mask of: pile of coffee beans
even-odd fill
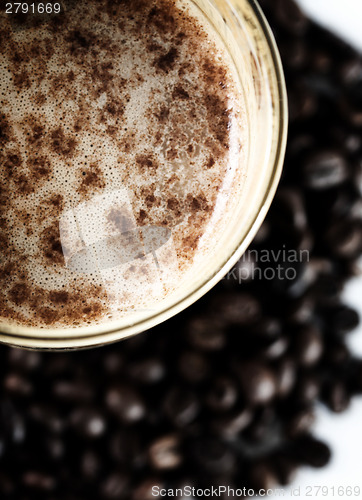
[[[362,393],[362,361],[353,357],[346,344],[346,335],[358,325],[358,314],[341,301],[341,293],[347,280],[357,272],[357,261],[362,252],[362,59],[349,47],[308,20],[291,0],[265,0],[261,3],[276,36],[284,64],[290,102],[290,134],[283,177],[275,202],[251,249],[230,274],[212,292],[182,314],[148,332],[127,341],[101,349],[68,353],[40,353],[0,348],[0,498],[10,500],[112,500],[151,500],[153,486],[180,488],[186,485],[201,487],[224,485],[234,488],[266,488],[289,483],[299,465],[323,467],[331,457],[329,447],[313,435],[315,403],[319,400],[335,412],[346,410],[353,395]],[[264,250],[275,257],[274,263],[257,261]],[[279,267],[281,274],[272,279],[268,267]],[[251,271],[261,271],[253,280]]]

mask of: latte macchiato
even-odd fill
[[[139,310],[157,310],[162,301],[181,287],[187,288],[189,275],[196,272],[200,262],[206,262],[217,238],[233,217],[234,200],[240,197],[246,168],[247,134],[242,90],[229,53],[207,20],[190,0],[81,0],[61,3],[61,12],[44,18],[29,13],[20,19],[0,12],[0,185],[0,320],[26,326],[53,328],[85,326],[123,317]]]

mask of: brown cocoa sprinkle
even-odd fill
[[[23,303],[27,301],[30,294],[29,286],[27,284],[23,283],[18,283],[9,291],[9,295],[12,301],[13,302],[18,306],[23,304]]]
[[[90,192],[94,192],[95,190],[99,190],[104,189],[105,185],[106,185],[105,181],[104,176],[101,169],[97,163],[92,163],[88,169],[83,169],[81,175],[82,175],[81,180],[79,191],[82,196],[86,196]]]
[[[59,224],[56,220],[55,222],[45,229],[42,233],[41,239],[42,249],[43,254],[46,259],[49,263],[56,264],[64,265],[64,257],[60,240]]]
[[[172,95],[173,99],[175,99],[188,100],[190,97],[189,93],[180,85],[177,85],[174,90]]]
[[[140,155],[136,157],[136,163],[143,169],[151,170],[155,170],[157,169],[157,165],[155,161],[152,157],[153,156],[145,155]]]
[[[161,56],[155,60],[155,66],[159,69],[167,73],[173,69],[174,69],[175,63],[177,59],[179,54],[177,49],[173,47],[165,54]]]
[[[58,127],[50,133],[51,140],[51,148],[56,154],[61,155],[67,157],[71,157],[76,149],[77,141],[72,137],[66,137],[62,128],[63,127]]]
[[[70,297],[69,293],[65,291],[56,292],[54,291],[49,293],[49,300],[54,304],[65,304],[69,301]]]

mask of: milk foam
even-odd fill
[[[228,54],[214,32],[189,1],[162,0],[126,2],[85,1],[65,2],[66,12],[40,22],[29,19],[23,24],[0,13],[0,37],[2,41],[0,60],[0,175],[1,261],[0,320],[41,327],[74,327],[103,322],[107,318],[118,318],[138,310],[157,310],[161,301],[176,290],[197,263],[207,258],[218,234],[232,216],[232,198],[240,195],[245,168],[244,152],[246,139],[243,97]]]

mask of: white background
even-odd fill
[[[284,498],[289,499],[298,498],[292,495],[292,489],[301,486],[301,499],[318,498],[331,500],[335,498],[362,498],[362,397],[353,400],[350,409],[342,415],[333,415],[323,407],[318,408],[317,422],[315,428],[315,434],[330,444],[333,452],[333,457],[330,465],[323,469],[315,470],[308,468],[300,470],[292,487],[288,490]],[[299,0],[300,4],[309,15],[347,40],[362,52],[362,0]],[[360,486],[361,492],[360,497],[339,496],[336,490],[334,496],[331,488],[327,497],[321,496],[305,497],[306,486],[328,486],[337,488],[341,486]],[[347,302],[357,308],[362,316],[362,277],[352,283],[346,291],[345,296]],[[349,343],[354,352],[362,357],[362,326],[349,337]]]

